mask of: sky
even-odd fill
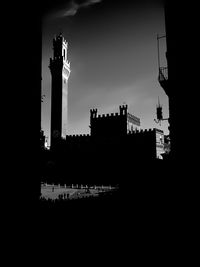
[[[42,71],[42,94],[45,95],[42,105],[42,128],[49,140],[50,125],[51,77],[49,67],[49,58],[53,56],[52,43],[53,37],[61,32],[68,43],[68,60],[70,61],[71,71],[68,83],[68,129],[67,134],[86,134],[90,133],[89,123],[90,111],[91,108],[97,108],[100,114],[115,112],[119,112],[119,105],[128,104],[128,112],[140,118],[142,129],[155,128],[161,129],[168,135],[168,124],[166,120],[160,125],[155,123],[156,113],[156,106],[158,102],[158,96],[163,107],[163,116],[168,118],[168,98],[159,84],[158,79],[158,64],[157,41],[157,34],[163,35],[165,32],[164,11],[160,1],[148,1],[142,0],[138,1],[87,0],[83,1],[71,0],[50,8],[43,19]],[[165,54],[166,50],[165,38],[160,39],[160,56],[161,66],[166,66]]]

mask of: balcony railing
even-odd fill
[[[159,82],[165,81],[168,80],[168,68],[166,67],[160,67],[159,70],[159,77],[158,78]]]

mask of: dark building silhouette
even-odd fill
[[[9,183],[8,188],[10,189],[9,194],[12,195],[11,200],[11,205],[17,205],[18,215],[20,210],[29,206],[29,210],[33,213],[30,205],[36,203],[40,195],[40,185],[42,177],[41,171],[42,159],[40,138],[41,136],[41,99],[42,61],[42,25],[43,16],[50,10],[62,1],[53,2],[44,0],[46,1],[32,2],[31,6],[24,1],[8,3],[4,2],[4,12],[9,14],[6,20],[2,17],[2,25],[4,25],[2,32],[2,36],[7,36],[2,41],[2,47],[3,83],[7,84],[5,92],[7,94],[4,99],[9,99],[10,105],[5,109],[6,113],[6,121],[4,125],[7,130],[5,136],[4,140],[12,140],[13,132],[15,128],[15,137],[9,148],[9,142],[6,142],[5,157],[5,180]],[[14,71],[10,72],[11,62],[15,62],[16,66]],[[11,30],[11,25],[14,25],[15,30]]]
[[[64,39],[64,37],[60,34],[53,39],[53,58],[50,58],[50,63],[49,67],[51,71],[52,80],[51,95],[51,146],[55,145],[54,144],[54,140],[58,138],[65,138],[67,129],[67,119],[68,97],[68,80],[70,73],[70,64],[67,59],[67,55],[68,43]]]
[[[115,113],[99,115],[97,113],[97,109],[91,109],[90,112],[90,122],[91,136],[110,136],[125,135],[130,132],[132,132],[140,126],[140,119],[133,115],[129,113],[128,112],[128,107],[127,105],[123,105],[119,107],[120,113]]]
[[[105,151],[105,155],[102,157],[107,157],[108,153],[110,158],[114,157],[113,151],[117,152],[118,151],[119,153],[123,150],[125,154],[124,155],[128,157],[129,152],[134,154],[131,156],[135,159],[141,159],[139,160],[146,159],[153,160],[159,158],[161,159],[164,152],[164,136],[163,131],[155,128],[152,129],[138,130],[122,135],[109,135],[111,134],[100,136],[93,136],[88,134],[84,135],[70,135],[66,136],[66,145],[74,149],[79,148],[88,147],[95,148],[97,155],[99,150]]]
[[[123,171],[127,172],[127,168],[131,168],[131,164],[136,166],[132,168],[139,170],[139,166],[151,162],[161,159],[164,152],[164,136],[163,131],[157,129],[139,130],[140,119],[129,113],[127,104],[120,106],[120,113],[97,115],[97,109],[90,109],[91,134],[73,135],[66,135],[66,138],[58,138],[54,140],[54,145],[50,151],[46,151],[46,155],[49,163],[46,163],[46,169],[45,182],[49,180],[56,182],[65,183],[98,184],[117,185],[122,182],[128,181],[128,176],[123,178],[117,175]]]
[[[180,5],[179,1],[165,1],[164,9],[165,13],[166,39],[167,51],[166,50],[167,67],[163,66],[159,68],[159,82],[168,97],[169,103],[169,129],[171,144],[171,150],[169,158],[176,161],[186,159],[189,155],[192,147],[189,140],[190,133],[184,126],[186,122],[191,123],[196,112],[191,112],[196,106],[191,107],[191,103],[193,103],[193,97],[189,89],[192,85],[194,79],[192,78],[191,73],[193,64],[191,64],[192,52],[189,36],[193,35],[187,31],[192,31],[192,28],[185,12],[188,7],[188,14],[191,10],[189,4],[187,7],[182,2]]]
[[[9,15],[9,19],[4,21],[4,28],[5,32],[2,31],[2,36],[10,35],[7,40],[2,41],[4,48],[2,46],[2,61],[4,56],[6,62],[2,63],[5,73],[1,75],[7,82],[6,91],[10,94],[5,99],[9,99],[10,105],[5,107],[6,115],[9,126],[8,128],[5,123],[6,133],[6,140],[12,140],[11,136],[13,133],[13,129],[15,129],[15,137],[10,149],[7,142],[6,154],[8,154],[7,165],[4,179],[12,184],[8,188],[10,189],[9,193],[12,197],[12,205],[17,205],[18,211],[28,205],[34,203],[38,200],[40,193],[40,188],[41,174],[40,170],[41,164],[40,160],[41,156],[40,151],[41,107],[41,66],[42,58],[41,54],[42,50],[42,8],[41,4],[35,2],[29,9],[25,3],[12,1],[8,6],[4,5],[4,12],[10,11]],[[16,67],[11,76],[9,69],[11,66],[11,62],[15,62]],[[10,25],[14,25],[15,30],[11,31]],[[13,7],[10,10],[10,4]]]
[[[97,109],[90,109],[90,122],[91,134],[85,135],[71,135],[66,136],[66,143],[76,145],[82,146],[86,143],[88,146],[95,147],[96,151],[101,150],[106,152],[104,154],[108,153],[110,158],[114,157],[114,153],[119,153],[123,151],[125,156],[129,154],[127,153],[131,151],[135,154],[131,156],[136,159],[149,158],[150,160],[158,158],[162,158],[162,153],[164,153],[164,135],[163,131],[155,128],[151,129],[140,130],[140,119],[133,115],[128,112],[128,104],[119,106],[120,113],[116,113],[97,115]]]
[[[118,168],[123,169],[131,161],[140,162],[161,159],[164,152],[164,136],[163,131],[156,129],[140,130],[140,119],[134,115],[128,112],[128,105],[119,105],[119,113],[103,114],[98,114],[97,109],[90,109],[90,134],[84,135],[66,135],[67,111],[67,83],[70,73],[70,65],[67,59],[67,43],[61,34],[54,38],[53,43],[54,56],[50,60],[50,68],[52,77],[51,112],[51,151],[43,153],[48,156],[48,163],[46,165],[51,178],[61,182],[72,183],[106,183],[119,184],[119,180],[116,178],[117,174]],[[97,174],[92,171],[93,168],[101,174],[98,178]],[[73,176],[69,175],[73,172]]]

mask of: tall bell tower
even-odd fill
[[[53,58],[50,58],[50,63],[49,67],[51,72],[52,79],[51,94],[51,148],[58,139],[65,138],[67,130],[68,102],[68,81],[70,74],[70,64],[67,59],[68,44],[61,33],[53,39]]]

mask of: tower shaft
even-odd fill
[[[51,146],[59,139],[66,137],[67,128],[68,94],[68,81],[70,73],[70,64],[67,59],[67,54],[68,44],[65,40],[63,36],[60,34],[53,39],[53,58],[50,58],[50,63],[49,67],[51,71],[52,80],[51,93]]]

